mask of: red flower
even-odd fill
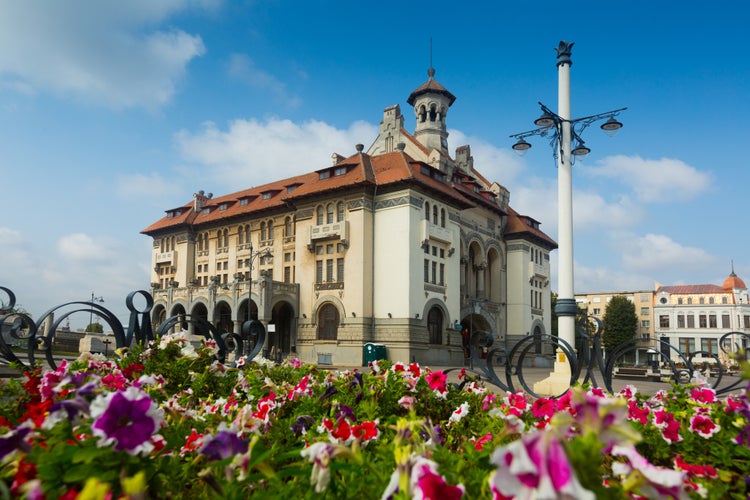
[[[474,438],[473,437],[471,441],[475,444],[475,450],[479,451],[483,450],[485,444],[492,441],[492,434],[488,432],[488,433],[478,439]]]
[[[41,402],[31,403],[27,404],[27,410],[21,418],[21,421],[31,420],[36,427],[41,427],[48,413],[50,408],[53,404],[53,399],[47,399]]]
[[[710,419],[710,417],[702,415],[695,415],[690,420],[690,431],[698,433],[702,437],[708,439],[721,430],[721,427]]]
[[[140,363],[133,363],[129,365],[122,368],[122,372],[124,376],[130,380],[134,380],[145,370],[145,366]]]
[[[709,465],[695,465],[685,462],[679,454],[675,458],[675,468],[686,471],[691,477],[703,477],[714,478],[718,477],[716,469]]]
[[[19,487],[36,478],[37,474],[36,464],[26,461],[24,456],[19,462],[10,490],[13,495],[20,495]]]
[[[714,390],[708,387],[701,387],[697,388],[693,388],[691,392],[691,398],[700,403],[708,404],[712,403],[716,401],[716,394]]]
[[[371,421],[367,422],[363,422],[362,424],[352,426],[351,430],[351,434],[356,438],[362,441],[369,441],[375,439],[379,436],[379,432],[377,428],[377,422]]]
[[[181,449],[180,456],[184,456],[187,452],[195,451],[202,446],[202,439],[205,434],[200,434],[193,428],[190,435],[186,439],[186,443]]]
[[[532,414],[535,418],[543,419],[547,419],[551,418],[554,414],[556,410],[556,406],[554,401],[547,398],[539,398],[533,402],[531,410]]]
[[[414,378],[419,378],[421,375],[421,369],[418,364],[415,362],[409,365],[408,369],[411,373]]]

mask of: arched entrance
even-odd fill
[[[295,313],[293,307],[287,302],[280,302],[274,306],[272,313],[272,322],[275,328],[275,332],[269,333],[269,346],[272,352],[276,355],[277,359],[281,359],[296,350],[295,342],[293,339],[293,330]]]
[[[205,305],[201,303],[196,303],[193,307],[191,314],[191,318],[194,330],[193,333],[197,335],[201,335],[206,336],[211,334],[207,326],[208,320],[208,311]]]
[[[461,322],[462,330],[462,345],[464,349],[464,354],[467,359],[470,355],[469,344],[470,346],[470,340],[475,332],[492,332],[492,328],[488,321],[480,314],[476,313],[468,314]]]
[[[226,302],[222,301],[216,304],[214,312],[214,323],[217,329],[221,333],[232,333],[233,331],[232,311],[230,306]]]
[[[152,314],[152,324],[155,332],[158,329],[159,325],[165,321],[167,317],[167,312],[165,306],[159,304],[154,307]]]
[[[177,332],[188,329],[188,324],[184,319],[186,315],[186,311],[182,304],[179,304],[174,305],[170,314],[170,317],[176,316],[180,316],[183,320],[177,323],[174,328],[174,331]]]
[[[241,324],[248,320],[248,311],[247,307],[248,301],[247,298],[240,306],[238,312],[237,321]],[[258,307],[256,303],[251,300],[250,303],[250,319],[254,320],[258,320]]]

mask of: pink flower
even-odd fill
[[[398,404],[402,407],[407,409],[408,410],[412,410],[414,405],[415,400],[414,397],[408,396],[403,396],[398,400]]]
[[[716,392],[712,388],[708,387],[697,387],[692,389],[691,394],[692,399],[700,403],[707,404],[712,403],[716,401]]]
[[[689,464],[683,460],[681,456],[677,455],[674,461],[676,469],[686,471],[690,477],[698,477],[717,478],[718,474],[715,468],[709,465],[695,465]]]
[[[393,498],[400,490],[402,474],[408,476],[408,483],[404,483],[408,489],[403,496],[417,500],[454,500],[462,498],[465,488],[460,484],[455,486],[449,485],[445,482],[445,478],[438,473],[438,464],[422,456],[412,455],[406,463],[400,465],[392,474],[389,483],[380,498],[384,500]]]
[[[696,433],[706,439],[710,438],[721,430],[720,425],[712,421],[710,417],[701,414],[693,416],[690,420],[690,430]]]
[[[294,358],[289,361],[290,365],[294,368],[299,368],[302,366],[302,362],[297,358]]]
[[[508,413],[520,417],[524,413],[528,406],[528,402],[525,396],[522,392],[508,394],[504,399],[505,405],[507,405]]]
[[[487,411],[490,406],[494,404],[496,400],[496,396],[495,395],[491,393],[487,393],[484,398],[482,402],[482,411]]]
[[[648,418],[650,411],[648,407],[639,407],[635,400],[628,400],[628,420],[633,421],[637,421],[644,425],[648,424]]]
[[[447,391],[447,375],[442,371],[434,371],[436,372],[431,372],[426,375],[425,379],[430,389],[441,393]]]
[[[523,435],[520,439],[498,448],[492,453],[491,462],[499,466],[489,478],[494,500],[513,498],[574,498],[578,500],[592,500],[596,497],[591,491],[587,490],[580,484],[560,442],[554,434],[549,432],[534,432]]]
[[[682,441],[682,438],[679,433],[680,423],[675,419],[674,414],[668,412],[664,410],[658,410],[653,413],[655,426],[661,429],[663,439],[669,443],[673,443]]]
[[[685,476],[684,472],[674,470],[653,465],[645,458],[638,453],[634,446],[615,446],[612,450],[612,455],[624,457],[628,462],[616,462],[611,465],[613,474],[627,477],[621,483],[626,486],[628,492],[647,498],[662,498],[685,499],[689,497],[682,487]]]

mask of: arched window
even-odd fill
[[[292,235],[292,221],[291,217],[287,216],[285,219],[284,234],[285,237],[291,237]]]
[[[267,238],[266,224],[265,222],[261,222],[260,226],[261,236],[261,241],[265,241]]]
[[[330,224],[334,222],[334,205],[331,203],[329,203],[326,208],[326,224]]]
[[[418,112],[418,121],[420,122],[424,122],[426,118],[426,110],[424,105],[421,105]]]
[[[429,335],[429,343],[441,345],[442,343],[443,317],[441,309],[437,306],[433,306],[428,313],[427,319],[427,323]]]
[[[271,240],[274,238],[274,225],[273,220],[269,220],[271,221],[268,221],[268,239]]]
[[[342,202],[338,202],[337,205],[337,222],[340,222],[344,220],[344,203]]]
[[[445,228],[446,224],[446,212],[444,208],[442,209],[441,210],[441,227]]]
[[[240,225],[238,228],[238,245],[240,245],[244,244],[244,226]]]
[[[330,303],[326,303],[319,309],[318,318],[318,329],[317,336],[318,340],[337,340],[337,332],[339,324],[339,313],[336,307]]]
[[[429,221],[430,219],[430,205],[427,201],[425,204],[425,220]]]
[[[433,205],[433,224],[437,225],[438,223],[438,207],[435,205]]]
[[[223,235],[223,242],[222,246],[223,248],[227,248],[229,245],[229,233],[228,229],[224,229],[222,233]]]
[[[435,122],[436,120],[437,115],[436,106],[433,104],[430,108],[429,118],[431,122]]]
[[[163,253],[164,253],[165,249],[165,240],[163,237],[160,241],[160,252]]]
[[[324,211],[322,206],[318,206],[317,209],[317,216],[316,221],[317,225],[322,225],[324,222]]]

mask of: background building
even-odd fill
[[[221,331],[239,333],[242,322],[253,317],[270,327],[266,354],[277,358],[293,353],[304,361],[342,365],[361,365],[364,343],[384,344],[390,359],[435,364],[463,363],[463,333],[488,332],[501,347],[512,337],[550,332],[549,254],[557,244],[540,230],[539,222],[510,209],[508,189],[483,177],[474,167],[469,145],[457,148],[454,157],[449,156],[446,117],[455,97],[434,79],[434,70],[430,68],[427,81],[409,95],[407,102],[413,107],[416,124],[414,134],[406,132],[399,105],[385,108],[378,136],[367,150],[359,144],[348,158],[334,153],[332,164],[309,173],[219,197],[199,191],[190,203],[166,210],[166,216],[142,231],[153,238],[153,263],[154,324],[179,313],[212,322]]]
[[[733,271],[721,286],[708,284],[664,286],[657,284],[655,293],[654,316],[656,335],[686,355],[702,351],[719,355],[722,362],[727,363],[719,348],[719,340],[722,335],[732,332],[750,333],[750,306],[747,288],[744,282]],[[730,338],[730,344],[724,348],[733,352],[748,347],[746,338]],[[700,361],[705,359],[699,354],[694,359]],[[670,355],[676,360],[676,355],[673,351]],[[706,356],[705,360],[712,359]]]

